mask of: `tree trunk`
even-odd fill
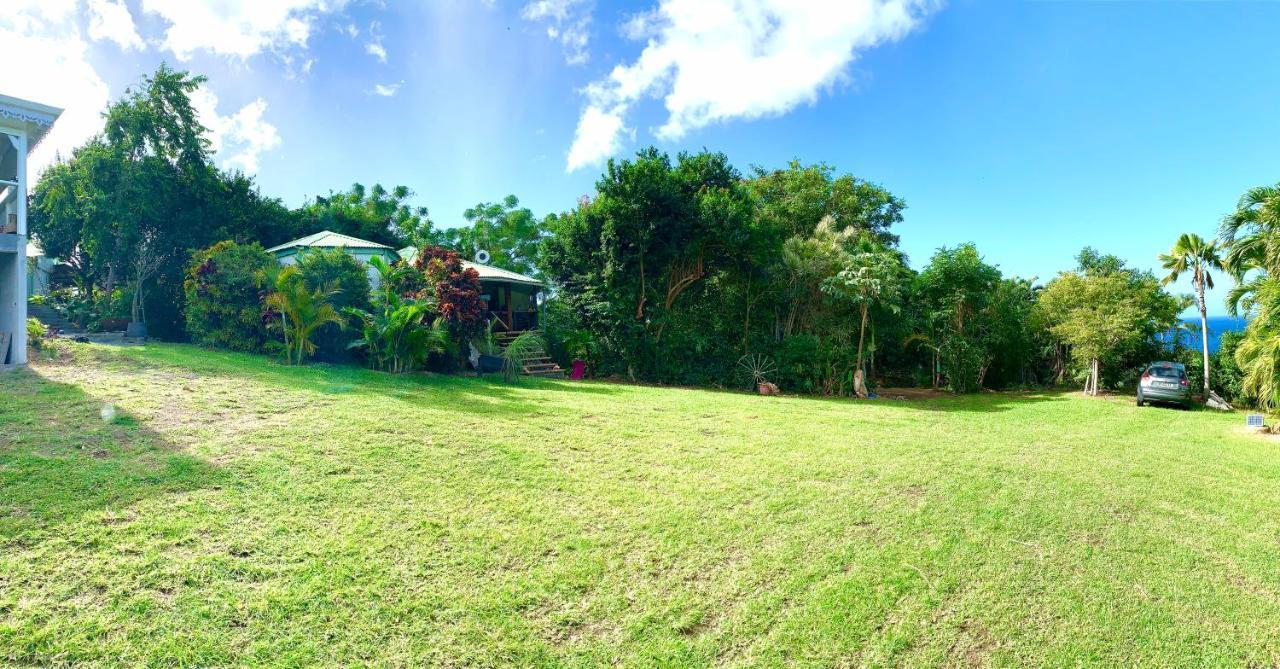
[[[1202,326],[1202,349],[1203,383],[1205,397],[1208,398],[1210,391],[1210,381],[1209,358],[1207,331],[1207,310],[1205,301],[1204,286],[1203,280],[1196,280],[1196,287]]]
[[[109,300],[114,289],[116,281],[116,271],[114,263],[113,263],[108,266],[108,272],[104,288],[104,292],[107,299]]]
[[[135,322],[141,322],[142,279],[140,277],[135,286],[131,307],[131,320]]]
[[[935,392],[939,389],[940,381],[940,367],[939,354],[937,348],[933,352],[933,367],[931,371],[932,381],[932,388]]]
[[[857,364],[857,371],[863,372],[863,357],[865,332],[868,314],[868,305],[864,302],[861,306],[861,318],[860,331],[856,358]]]

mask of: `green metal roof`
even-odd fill
[[[390,246],[326,230],[267,249],[268,253],[276,253],[296,248],[335,248],[366,249],[394,251]]]

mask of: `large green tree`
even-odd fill
[[[441,244],[454,249],[473,261],[480,250],[490,253],[489,265],[536,277],[540,275],[538,264],[544,229],[542,223],[535,218],[531,210],[520,206],[517,196],[509,195],[500,202],[480,203],[464,212],[468,225],[444,230],[440,232]]]
[[[882,187],[847,174],[836,175],[834,168],[824,163],[803,166],[799,161],[791,161],[786,169],[769,170],[759,167],[754,168],[749,187],[757,203],[757,215],[766,227],[777,231],[782,238],[810,235],[824,217],[831,216],[836,230],[853,229],[885,244],[894,245],[898,238],[889,228],[901,222],[905,203]]]
[[[76,266],[85,295],[103,294],[109,300],[117,287],[126,286],[132,296],[135,319],[145,319],[154,335],[173,338],[185,337],[182,309],[184,269],[194,251],[224,239],[273,242],[270,233],[291,219],[279,201],[263,197],[250,177],[237,173],[224,173],[212,166],[206,130],[199,122],[189,98],[205,79],[162,65],[105,110],[105,131],[74,151],[69,159],[47,168],[33,190],[30,209],[31,232],[47,252]]]
[[[1079,256],[1080,268],[1062,273],[1047,285],[1040,295],[1036,306],[1038,320],[1045,324],[1052,336],[1067,347],[1072,358],[1085,372],[1085,393],[1097,394],[1102,383],[1103,365],[1109,361],[1122,360],[1125,354],[1157,340],[1160,334],[1168,331],[1175,323],[1178,315],[1188,304],[1186,300],[1168,294],[1153,274],[1128,268],[1113,256],[1102,256],[1088,248]]]
[[[954,392],[970,392],[979,388],[994,357],[993,347],[988,340],[992,324],[987,312],[1002,277],[998,268],[985,262],[973,244],[963,244],[953,248],[944,247],[938,250],[917,277],[913,289],[913,297],[918,300],[926,337],[937,352],[942,371]]]
[[[715,287],[738,272],[753,233],[752,202],[739,174],[721,153],[680,154],[674,164],[667,155],[651,148],[641,151],[631,160],[611,161],[596,187],[596,196],[572,211],[549,220],[551,234],[543,244],[544,266],[582,321],[633,376],[677,381],[681,366],[695,367],[697,358],[729,356],[741,333],[731,333],[725,305],[715,296]]]
[[[297,212],[299,236],[327,230],[354,237],[384,244],[396,248],[411,245],[422,247],[434,242],[436,235],[426,207],[410,204],[415,194],[406,186],[396,186],[390,190],[377,183],[369,188],[356,182],[347,190],[318,197],[302,206]]]

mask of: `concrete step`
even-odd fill
[[[46,305],[28,304],[28,316],[35,318],[47,326],[53,327],[63,333],[78,334],[84,332],[52,308]]]

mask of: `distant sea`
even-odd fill
[[[1233,331],[1243,331],[1247,323],[1246,319],[1227,316],[1211,316],[1207,319],[1209,348],[1210,353],[1218,351],[1220,338],[1223,333]],[[1201,345],[1200,340],[1200,319],[1196,317],[1182,319],[1191,326],[1193,333],[1182,333],[1184,345],[1194,349],[1199,349]]]

